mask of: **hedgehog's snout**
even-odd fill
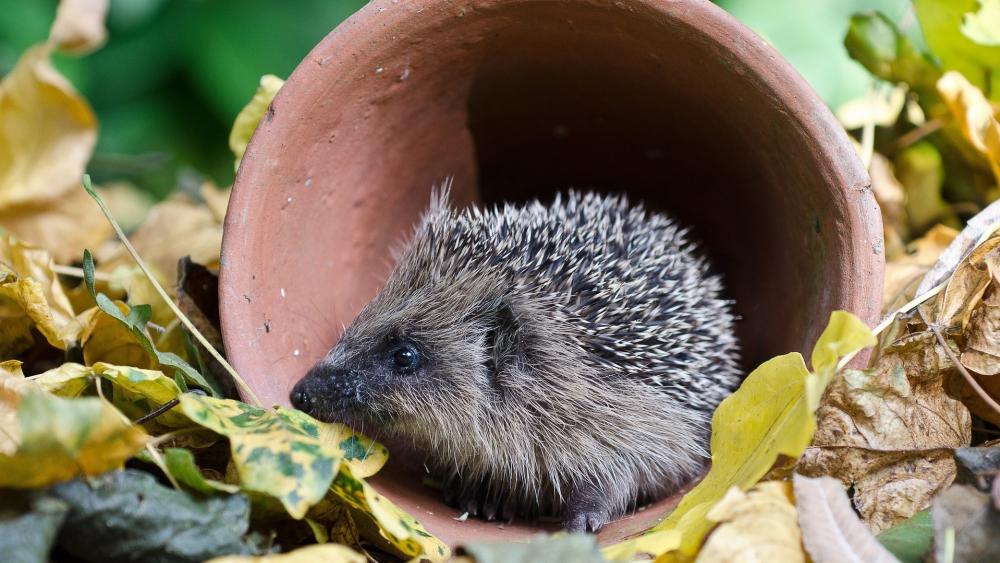
[[[293,407],[322,420],[330,422],[340,414],[361,408],[357,386],[357,375],[353,370],[336,368],[321,362],[309,370],[306,374],[292,389],[290,396]]]

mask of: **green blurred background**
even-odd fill
[[[100,121],[99,142],[90,170],[97,181],[125,180],[160,198],[181,182],[199,182],[206,176],[221,185],[231,184],[233,173],[227,139],[232,120],[254,91],[261,75],[270,72],[284,78],[325,34],[366,2],[359,0],[111,0],[108,18],[109,41],[101,50],[80,59],[57,55],[56,64],[92,103]],[[850,14],[861,9],[879,9],[912,34],[920,34],[906,0],[727,0],[717,2],[776,46],[833,107],[863,94],[872,81],[868,74],[848,57],[842,45]],[[58,0],[0,0],[0,75],[10,71],[23,49],[46,38]]]

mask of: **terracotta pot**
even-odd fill
[[[375,0],[332,32],[306,57],[277,96],[249,146],[239,172],[226,221],[221,284],[222,320],[226,346],[233,363],[266,403],[287,404],[290,386],[335,343],[343,326],[376,293],[391,267],[390,247],[401,243],[426,205],[431,186],[452,175],[459,203],[523,200],[570,187],[623,191],[688,223],[724,273],[741,317],[740,334],[748,368],[768,357],[793,350],[808,351],[832,310],[845,309],[874,322],[881,300],[883,260],[880,216],[865,172],[840,126],[797,73],[767,43],[715,6],[700,0],[409,0]],[[453,521],[455,514],[398,459],[375,483],[446,541],[492,538],[524,538],[536,527]],[[647,526],[673,501],[669,500],[605,529],[601,541],[611,541]]]

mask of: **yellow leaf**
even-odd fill
[[[602,549],[602,554],[605,559],[612,561],[633,561],[636,555],[641,553],[648,554],[655,554],[667,552],[679,549],[681,542],[681,533],[676,529],[658,531],[642,535],[613,545]]]
[[[157,363],[137,340],[130,330],[117,320],[95,307],[81,314],[78,318],[81,328],[79,339],[83,349],[84,363],[91,364],[102,362],[118,365],[126,365],[146,369],[158,367]],[[124,315],[129,314],[129,307],[119,301],[113,302]]]
[[[876,339],[867,325],[862,321],[853,315],[844,311],[833,311],[827,326],[815,344],[811,359],[814,372],[819,374],[830,373],[836,370],[838,359],[854,354],[858,351],[876,344]]]
[[[363,555],[343,545],[331,544],[324,544],[320,545],[312,545],[299,548],[287,553],[258,556],[226,556],[210,559],[207,563],[315,563],[365,563],[368,559]]]
[[[20,361],[12,360],[0,363],[0,455],[10,455],[14,453],[20,443],[20,430],[17,424],[17,410],[22,396],[28,392],[42,390],[36,383],[24,378]]]
[[[73,319],[73,310],[53,269],[53,263],[47,252],[18,241],[8,234],[0,237],[0,317],[3,325],[0,329],[0,358],[16,355],[31,345],[33,339],[30,330],[35,327],[54,347],[65,349],[74,341],[74,337],[62,331]]]
[[[27,391],[15,406],[11,402],[0,403],[0,409],[16,409],[19,440],[15,451],[0,454],[0,487],[23,488],[37,488],[68,480],[79,475],[95,475],[121,467],[125,461],[146,444],[147,436],[142,428],[129,424],[115,408],[98,398],[65,399],[40,391]]]
[[[693,556],[712,524],[706,517],[709,510],[733,485],[745,490],[757,483],[771,468],[781,454],[795,460],[801,455],[812,439],[817,422],[809,398],[821,394],[832,371],[825,371],[823,375],[809,374],[801,354],[791,353],[768,360],[752,372],[737,391],[721,403],[713,416],[711,444],[712,460],[711,469],[705,478],[683,498],[675,510],[652,531],[678,529],[682,535],[680,553],[684,558]],[[861,321],[846,313],[836,312],[817,343],[814,363],[825,370],[837,367],[838,354],[849,355],[875,339]]]
[[[251,99],[236,117],[229,138],[229,145],[235,156],[234,170],[238,168],[251,137],[268,108],[272,100],[285,81],[273,75],[268,74],[261,77],[259,86]]]
[[[948,71],[940,78],[937,84],[938,90],[961,129],[964,135],[971,145],[984,155],[997,181],[1000,182],[1000,123],[995,117],[993,108],[981,90],[972,84],[961,74],[955,71]]]
[[[99,48],[106,40],[107,32],[104,25],[104,21],[108,6],[108,0],[61,0],[57,11],[56,18],[50,31],[50,40],[59,50],[76,54],[84,54]]]
[[[80,179],[90,158],[96,138],[96,121],[90,108],[66,80],[52,66],[49,60],[50,46],[40,45],[31,48],[23,55],[17,65],[0,83],[0,223],[6,231],[48,250],[57,261],[65,263],[78,259],[85,247],[95,246],[107,238],[111,231],[96,205],[80,188]]]
[[[790,482],[771,481],[759,484],[746,494],[737,487],[732,487],[727,493],[707,514],[707,519],[720,524],[709,537],[695,561],[701,563],[726,562],[732,561],[768,563],[800,563],[806,560],[801,541],[802,537],[792,496]]]

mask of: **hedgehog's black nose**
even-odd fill
[[[290,397],[293,406],[297,409],[307,413],[311,410],[314,405],[314,397],[303,388],[303,382],[299,382],[293,389]]]

